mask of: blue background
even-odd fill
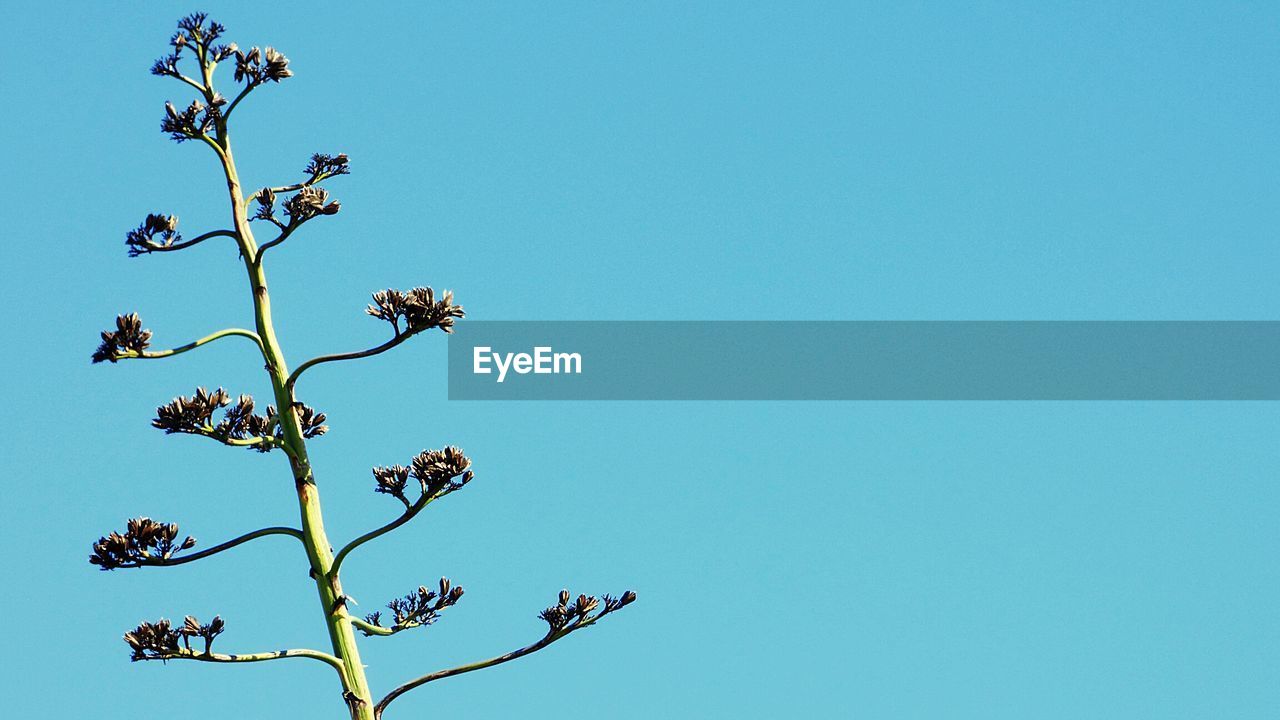
[[[314,223],[268,257],[278,327],[290,361],[379,343],[386,328],[361,314],[370,290],[421,283],[454,289],[474,319],[1277,319],[1280,11],[1270,3],[872,4],[458,5],[205,3],[239,45],[273,44],[290,56],[297,77],[255,93],[234,119],[234,146],[247,187],[295,181],[310,152],[350,152],[355,174],[329,183],[344,211]],[[1244,718],[1273,716],[1280,699],[1278,409],[1271,403],[446,403],[443,338],[437,333],[370,361],[316,368],[301,385],[302,398],[330,414],[332,432],[311,446],[335,543],[393,517],[396,503],[373,493],[368,468],[453,442],[475,458],[478,481],[351,559],[345,582],[363,612],[444,573],[468,591],[434,628],[362,643],[376,691],[423,672],[509,650],[541,636],[537,613],[559,591],[640,591],[640,602],[608,622],[515,664],[434,684],[396,702],[387,717],[460,717]],[[185,7],[28,3],[8,7],[2,35],[5,352],[0,364],[6,585],[0,596],[8,711],[62,718],[127,718],[166,707],[181,718],[344,717],[331,671],[317,663],[130,665],[120,634],[143,618],[224,615],[226,652],[326,644],[314,592],[295,544],[275,537],[181,568],[98,573],[84,561],[91,541],[137,513],[177,521],[207,545],[262,525],[297,522],[284,461],[148,429],[154,406],[199,384],[267,394],[251,345],[233,338],[174,360],[90,367],[88,355],[117,312],[139,311],[161,347],[252,320],[242,269],[228,242],[129,261],[122,238],[150,210],[177,213],[188,236],[227,222],[220,172],[207,148],[169,143],[158,130],[164,99],[187,99],[184,86],[146,74]]]

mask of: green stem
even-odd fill
[[[373,720],[372,699],[339,578],[332,570],[333,556],[324,527],[319,495],[311,467],[291,388],[287,387],[288,369],[274,330],[269,296],[264,269],[256,260],[258,250],[247,216],[244,198],[233,157],[224,119],[219,122],[216,146],[226,178],[236,233],[251,288],[257,334],[261,341],[276,404],[279,409],[279,420],[299,503],[302,537],[324,616],[334,655],[340,663],[344,693],[352,720]]]

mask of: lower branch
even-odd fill
[[[627,591],[617,598],[606,595],[598,599],[592,596],[580,595],[575,602],[571,602],[569,591],[563,590],[560,594],[558,603],[544,610],[539,616],[550,625],[547,634],[537,642],[496,657],[424,675],[400,685],[378,702],[374,709],[375,719],[380,718],[388,705],[403,694],[433,681],[488,668],[520,658],[542,649],[577,630],[591,626],[606,616],[634,602],[637,596],[633,591]]]
[[[195,651],[186,649],[180,649],[173,653],[160,656],[150,656],[135,658],[139,661],[152,660],[160,660],[164,661],[184,659],[204,662],[227,663],[249,663],[288,658],[307,658],[324,662],[337,670],[343,678],[343,666],[340,659],[330,654],[310,649],[293,649],[247,654],[227,654]]]
[[[535,643],[493,658],[424,675],[399,686],[377,703],[374,710],[375,718],[380,718],[388,705],[398,697],[411,690],[433,681],[495,666],[530,654],[548,646],[556,640],[562,638],[570,632],[566,630],[560,633],[550,633]]]

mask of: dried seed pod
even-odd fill
[[[103,570],[161,564],[180,552],[196,546],[194,537],[186,537],[181,543],[176,542],[179,532],[179,525],[172,523],[160,523],[143,516],[128,520],[124,534],[114,532],[102,537],[93,544],[89,562],[98,566]]]

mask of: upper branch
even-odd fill
[[[374,710],[375,718],[380,718],[388,705],[405,693],[433,681],[495,666],[536,652],[580,629],[591,626],[607,615],[635,601],[636,593],[627,590],[619,599],[606,595],[599,599],[592,596],[579,595],[575,603],[570,603],[570,592],[562,590],[559,597],[559,603],[544,610],[539,616],[550,626],[547,634],[538,641],[502,655],[472,663],[427,674],[406,682],[393,690],[377,703]]]
[[[333,156],[314,153],[308,165],[304,170],[310,177],[301,183],[280,187],[266,187],[251,194],[244,200],[246,208],[250,202],[257,201],[258,207],[251,219],[268,221],[281,230],[278,236],[260,247],[253,262],[260,265],[265,251],[282,243],[298,228],[308,221],[320,216],[337,214],[342,206],[339,201],[330,199],[327,191],[315,185],[328,178],[349,174],[349,158],[344,154]],[[297,192],[282,203],[287,219],[286,223],[275,216],[277,193]]]
[[[104,361],[115,362],[122,359],[159,359],[181,354],[224,337],[239,336],[252,340],[265,358],[266,352],[260,337],[253,331],[237,328],[224,329],[183,345],[160,351],[149,351],[152,331],[142,329],[140,318],[135,312],[127,315],[118,315],[116,321],[116,330],[101,332],[102,342],[92,356],[92,361],[96,363]]]
[[[335,557],[330,570],[330,576],[336,578],[343,562],[350,553],[362,545],[392,531],[410,521],[433,501],[463,487],[473,479],[474,475],[469,469],[471,462],[459,448],[448,446],[439,451],[425,450],[413,459],[410,467],[399,465],[372,468],[376,483],[375,492],[393,496],[405,506],[403,513],[396,519],[356,538],[342,547]],[[410,476],[419,481],[420,494],[414,502],[410,503],[405,493]]]
[[[181,543],[177,542],[179,528],[177,524],[156,522],[145,516],[128,520],[124,534],[113,532],[101,538],[93,544],[89,562],[105,570],[151,566],[171,566],[184,564],[216,554],[258,538],[273,535],[288,535],[301,541],[303,537],[299,530],[287,527],[270,527],[257,530],[200,551],[179,557],[174,556],[197,545],[194,537],[187,537]]]
[[[156,213],[149,214],[137,228],[127,233],[126,240],[129,256],[133,257],[154,252],[168,252],[187,248],[214,237],[226,237],[237,239],[237,234],[231,230],[214,230],[185,241],[177,230],[178,218],[173,215],[166,216]]]
[[[437,301],[434,289],[428,287],[418,287],[406,292],[390,289],[373,293],[374,302],[366,308],[366,313],[390,323],[395,336],[382,344],[368,350],[320,356],[309,360],[298,366],[286,381],[286,387],[292,388],[301,374],[311,367],[324,363],[370,357],[394,348],[412,336],[433,328],[438,328],[446,333],[451,333],[456,319],[465,317],[464,307],[453,303],[453,292],[445,290]]]

